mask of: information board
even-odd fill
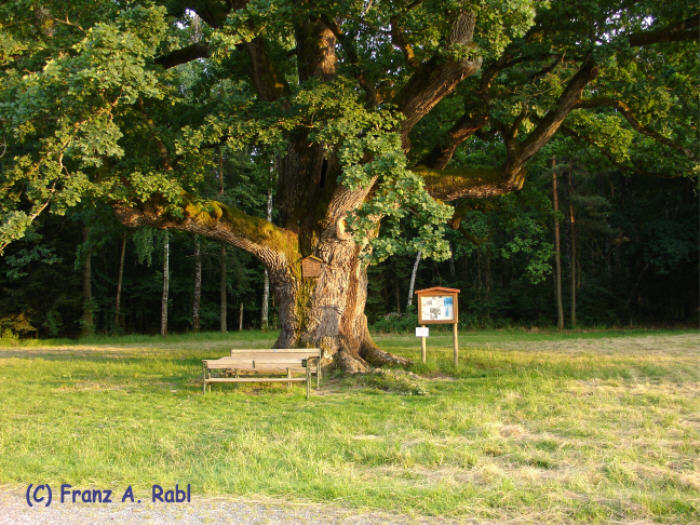
[[[418,323],[433,322],[455,322],[454,296],[420,296],[421,308],[421,318]]]

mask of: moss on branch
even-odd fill
[[[503,167],[449,168],[438,170],[422,166],[412,168],[413,172],[421,176],[424,180],[426,188],[433,198],[449,201],[464,197],[479,198],[502,194],[521,188],[524,180],[522,173],[516,174],[509,174]]]
[[[114,211],[120,221],[127,227],[151,226],[157,228],[187,231],[233,245],[252,253],[269,265],[276,257],[283,256],[289,265],[293,265],[300,257],[298,247],[298,239],[295,233],[275,225],[264,219],[248,215],[241,211],[216,201],[197,201],[191,200],[182,205],[182,214],[167,213],[160,207],[141,209],[115,205]]]
[[[235,208],[230,207],[218,201],[199,201],[187,203],[184,207],[184,216],[205,227],[214,228],[218,226],[223,226],[230,230],[234,235],[241,237],[257,245],[285,255],[290,263],[296,260],[299,256],[297,235],[291,231],[281,228],[262,218],[249,215]]]

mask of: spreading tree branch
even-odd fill
[[[504,166],[496,168],[450,168],[442,170],[421,166],[414,168],[415,172],[423,176],[427,190],[433,197],[445,200],[453,200],[463,197],[481,198],[506,193],[523,187],[525,174],[525,165],[529,159],[547,143],[557,131],[570,111],[576,106],[587,83],[597,76],[598,70],[591,58],[587,58],[569,82],[553,108],[539,122],[535,129],[521,143],[516,140],[515,134],[504,133],[508,158]]]
[[[260,260],[269,269],[278,269],[288,265],[293,265],[300,257],[297,248],[297,235],[290,231],[276,226],[264,219],[248,215],[236,209],[215,201],[189,202],[182,206],[182,216],[178,218],[164,212],[156,206],[139,208],[116,204],[113,207],[116,217],[124,226],[132,228],[149,226],[161,229],[185,231],[206,237],[238,247],[250,253]]]
[[[638,165],[633,166],[625,164],[619,161],[612,152],[596,141],[591,137],[580,132],[564,124],[561,128],[562,133],[585,145],[591,146],[608,160],[610,164],[621,172],[632,175],[637,174],[659,178],[671,178],[674,177],[664,173],[654,172],[653,173]]]
[[[188,10],[196,12],[198,16],[213,28],[219,28],[224,24],[231,9],[239,9],[245,6],[248,0],[173,0],[167,3],[168,11],[172,16],[180,17]]]
[[[639,32],[630,36],[629,41],[631,46],[642,46],[664,42],[691,41],[695,41],[699,39],[700,35],[698,31],[699,17],[697,12],[694,15],[679,23],[671,24],[665,27],[655,30]]]
[[[401,131],[405,149],[410,149],[408,143],[408,136],[412,128],[446,96],[451,93],[460,82],[477,71],[481,65],[481,58],[463,59],[443,58],[437,54],[429,60],[420,65],[397,96],[395,100],[399,110],[406,116]],[[450,34],[446,40],[448,52],[456,47],[472,45],[473,36],[476,18],[473,13],[461,12],[452,26]]]
[[[506,144],[508,152],[508,161],[505,167],[509,173],[515,173],[523,169],[527,161],[549,141],[559,128],[566,117],[579,101],[586,85],[598,75],[598,68],[589,56],[583,63],[578,71],[569,82],[553,108],[540,121],[534,130],[520,143],[514,140],[509,140],[506,136]]]
[[[444,169],[452,158],[458,146],[480,130],[488,121],[488,114],[483,113],[478,115],[466,114],[452,126],[448,134],[448,139],[447,143],[440,146],[436,146],[423,160],[423,164],[437,170]]]
[[[692,151],[664,136],[652,129],[640,123],[629,106],[621,100],[609,97],[597,97],[592,99],[582,100],[575,106],[578,108],[588,108],[611,107],[619,111],[636,131],[652,138],[656,141],[680,152],[691,160],[695,160],[697,157]]]
[[[156,63],[161,65],[166,69],[198,59],[203,58],[208,58],[211,53],[209,46],[205,43],[199,42],[181,49],[176,50],[155,59]]]

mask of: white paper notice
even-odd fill
[[[421,299],[421,312],[422,320],[431,321],[454,321],[454,302],[452,296],[423,296]]]

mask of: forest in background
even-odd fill
[[[492,2],[488,0],[341,0],[336,2],[183,0],[40,2],[14,0],[0,7],[0,337],[21,337],[279,328],[278,347],[318,345],[347,372],[367,371],[367,366],[401,362],[377,348],[367,330],[408,330],[416,324],[411,302],[414,289],[438,285],[460,288],[460,322],[466,327],[533,326],[552,327],[697,325],[698,319],[698,23],[698,3],[617,0]],[[321,260],[322,272],[314,283],[303,277],[300,261],[311,254]]]
[[[460,323],[466,328],[516,326],[556,327],[557,319],[555,217],[560,230],[561,303],[565,327],[697,325],[698,312],[698,194],[693,180],[633,174],[616,169],[597,152],[561,137],[541,152],[532,164],[523,190],[495,198],[460,201],[462,220],[447,231],[453,256],[444,262],[420,259],[413,289],[439,285],[460,288]],[[95,333],[158,333],[163,328],[175,332],[261,328],[265,277],[263,268],[249,253],[189,234],[145,228],[130,231],[119,224],[109,206],[95,204],[71,210],[65,216],[45,215],[34,232],[9,247],[0,259],[0,325],[3,337],[61,337]],[[410,330],[415,324],[415,303],[409,307],[408,295],[416,256],[395,256],[370,268],[367,316],[376,331]],[[261,188],[272,188],[271,176],[241,155],[236,158],[222,158],[206,192],[257,216],[266,217],[269,196]],[[162,317],[166,244],[168,249],[167,321]],[[269,328],[276,324],[275,306],[269,294]],[[553,205],[553,174],[557,183],[558,212]]]

